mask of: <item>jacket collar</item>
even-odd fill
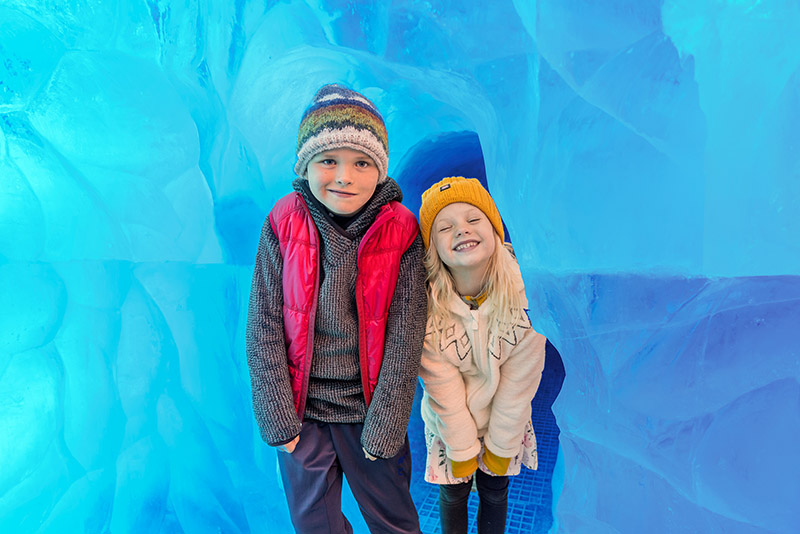
[[[450,310],[454,315],[462,318],[471,319],[472,316],[470,307],[458,294],[453,294],[450,299],[449,306]],[[528,302],[525,294],[524,285],[520,269],[518,264],[515,260],[513,263],[513,280],[514,288],[521,294],[523,306],[526,310],[528,307]],[[488,298],[477,310],[480,316],[488,316],[492,309],[492,300]]]

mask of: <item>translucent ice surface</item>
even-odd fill
[[[554,409],[562,433],[554,531],[570,533],[794,533],[800,531],[800,352],[797,333],[800,314],[800,4],[792,0],[498,0],[355,2],[351,0],[281,1],[3,0],[0,14],[0,532],[285,532],[290,529],[273,450],[261,442],[253,419],[244,349],[246,305],[258,233],[272,202],[290,190],[298,120],[317,87],[330,81],[348,84],[374,100],[386,119],[390,142],[390,174],[397,177],[413,210],[427,185],[444,174],[484,172],[508,228],[525,276],[534,326],[550,339],[564,358],[566,379]]]

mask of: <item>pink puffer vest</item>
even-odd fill
[[[302,196],[295,192],[278,200],[269,215],[270,224],[279,241],[283,262],[283,315],[289,368],[295,407],[301,420],[304,412],[314,343],[314,325],[319,286],[319,269],[320,257],[318,232]],[[397,281],[401,257],[410,246],[418,232],[417,220],[412,213],[398,202],[392,201],[383,207],[361,241],[358,250],[358,272],[356,280],[356,299],[359,322],[359,353],[362,383],[366,404],[370,403],[380,371],[384,350],[385,332],[389,309]]]

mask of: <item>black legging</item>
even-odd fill
[[[509,480],[507,476],[491,476],[479,470],[475,474],[479,500],[477,520],[479,534],[502,534],[505,529],[507,510],[507,501]],[[440,511],[442,530],[442,534],[465,534],[468,530],[468,520],[467,505],[472,485],[472,481],[463,483],[448,485],[440,485]]]

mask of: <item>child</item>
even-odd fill
[[[526,314],[527,302],[519,268],[509,247],[504,246],[504,232],[500,216],[493,200],[476,178],[451,177],[443,179],[423,193],[420,211],[420,226],[427,251],[425,262],[428,273],[428,323],[420,374],[424,384],[422,407],[428,453],[425,480],[440,485],[440,509],[443,534],[467,532],[467,503],[474,473],[479,498],[478,533],[485,534],[504,532],[507,508],[508,476],[519,474],[521,465],[537,469],[536,442],[530,419],[532,399],[538,387],[544,363],[545,338],[533,330]]]
[[[263,227],[252,281],[246,337],[255,416],[264,442],[280,449],[278,459],[293,525],[297,532],[353,532],[339,505],[344,472],[366,522],[372,532],[419,533],[418,517],[409,493],[411,462],[406,431],[414,395],[425,326],[418,310],[426,308],[424,250],[415,217],[399,203],[403,196],[396,182],[387,177],[388,157],[387,137],[383,119],[371,101],[359,93],[338,85],[322,86],[300,122],[294,192],[276,202]]]

